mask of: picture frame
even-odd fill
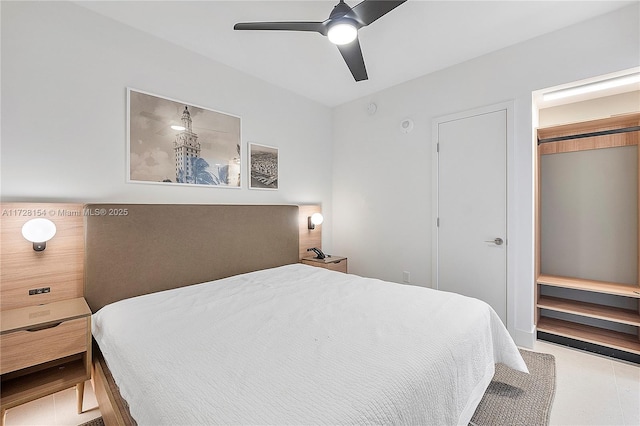
[[[249,164],[248,168],[249,174],[249,189],[276,190],[279,188],[279,149],[276,147],[249,142],[248,146],[249,156]]]
[[[127,87],[127,182],[167,185],[198,186],[225,188],[241,188],[242,153],[241,144],[241,121],[240,117],[190,103],[161,96]]]

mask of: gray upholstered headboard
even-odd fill
[[[85,206],[86,230],[85,297],[93,312],[109,303],[126,298],[226,277],[242,273],[299,262],[299,229],[298,206],[254,205],[157,205],[89,204]]]

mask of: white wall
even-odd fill
[[[593,120],[618,115],[640,112],[640,91],[633,91],[624,93],[572,103],[539,109],[539,127],[546,127],[570,123]]]
[[[171,44],[101,16],[71,3],[53,2],[3,2],[1,6],[2,32],[2,112],[1,179],[3,201],[133,202],[140,203],[239,203],[278,204],[322,203],[328,221],[323,224],[325,248],[330,247],[331,225],[331,148],[331,112],[328,108]],[[246,151],[248,141],[279,147],[279,191],[248,190],[246,161],[243,167],[243,189],[173,186],[126,183],[126,86],[242,117],[242,149]]]
[[[529,346],[533,340],[533,180],[532,91],[640,65],[639,7],[632,5],[609,14],[472,60],[400,85],[334,109],[333,246],[335,254],[348,255],[351,272],[398,282],[402,282],[402,271],[410,271],[412,284],[431,286],[432,167],[431,148],[432,120],[436,117],[511,100],[514,102],[515,144],[511,161],[514,176],[509,183],[510,235],[509,276],[515,291],[508,295],[509,303],[516,308],[510,314],[507,326],[518,344]],[[415,121],[414,131],[403,135],[399,130],[399,123],[405,116]],[[365,107],[372,101],[378,105],[377,114],[369,116]],[[416,45],[415,54],[429,54]]]

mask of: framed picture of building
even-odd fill
[[[241,119],[236,116],[187,103],[128,88],[127,93],[127,136],[128,154],[127,158],[128,182],[174,185],[194,185],[216,187],[241,188]]]
[[[249,185],[250,189],[257,189],[278,190],[278,148],[254,143],[249,143]]]

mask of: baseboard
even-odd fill
[[[561,336],[549,333],[538,331],[537,336],[538,339],[590,352],[630,362],[640,364],[640,355],[612,348]]]
[[[517,346],[528,349],[533,349],[535,340],[536,340],[536,336],[534,331],[524,331],[516,328],[512,334],[513,339]]]

